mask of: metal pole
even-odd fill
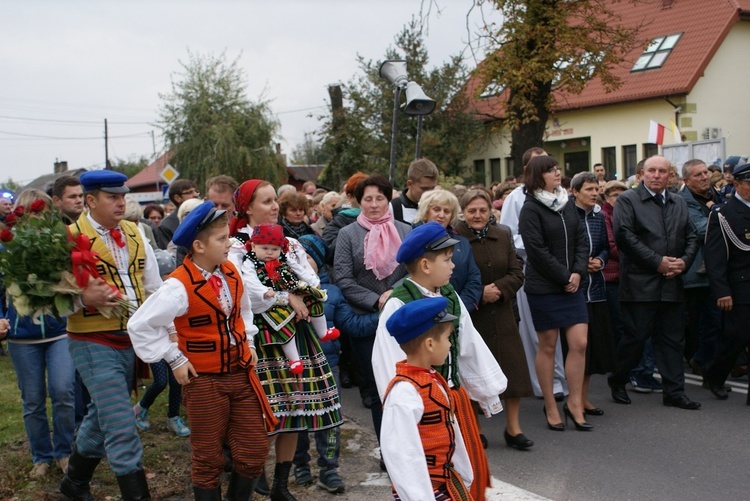
[[[109,169],[110,167],[108,155],[108,127],[107,120],[105,117],[104,121],[104,125],[105,159],[105,169]]]
[[[418,125],[417,130],[416,143],[415,160],[422,158],[421,151],[422,126],[423,124],[423,115],[418,115]]]
[[[395,174],[396,152],[397,131],[399,106],[401,88],[397,84],[394,91],[394,103],[392,127],[391,144],[389,174],[389,180],[391,185],[395,187]]]

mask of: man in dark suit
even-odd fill
[[[691,400],[684,394],[684,372],[682,361],[684,344],[683,291],[682,275],[692,264],[698,249],[695,231],[689,219],[687,205],[682,197],[668,192],[667,185],[671,170],[670,162],[662,156],[654,156],[647,159],[644,165],[641,183],[634,189],[621,194],[615,207],[613,218],[615,238],[620,254],[620,281],[619,298],[621,302],[625,331],[617,349],[618,369],[608,378],[614,401],[623,404],[631,403],[625,388],[629,371],[640,361],[646,339],[652,338],[657,366],[662,377],[664,405],[687,409],[700,409],[700,403]]]
[[[725,401],[728,397],[724,384],[734,362],[739,354],[750,342],[750,268],[750,164],[738,165],[733,169],[735,193],[725,204],[714,208],[709,216],[706,233],[705,256],[712,295],[724,316],[724,335],[714,360],[708,364],[703,374],[710,391],[718,398]],[[747,404],[750,405],[750,393]]]
[[[169,198],[176,207],[170,215],[163,219],[154,233],[157,241],[157,246],[161,249],[166,249],[172,238],[174,232],[179,225],[178,212],[179,206],[187,200],[194,198],[199,198],[200,194],[195,183],[192,181],[184,179],[178,179],[171,184],[168,191]]]

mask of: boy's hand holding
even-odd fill
[[[194,368],[192,364],[188,360],[188,362],[173,370],[174,377],[179,384],[184,386],[190,383],[190,374],[194,377],[198,377],[198,375]]]

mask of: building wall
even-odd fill
[[[664,145],[675,144],[669,121],[676,121],[686,141],[702,140],[705,128],[719,128],[726,139],[727,155],[750,154],[750,100],[740,87],[750,80],[750,65],[745,64],[750,43],[750,22],[739,22],[732,29],[689,95],[669,97],[670,102],[682,107],[682,112],[676,117],[674,107],[663,98],[552,114],[548,124],[544,148],[560,162],[565,176],[574,172],[565,172],[565,154],[588,153],[588,170],[596,163],[604,163],[610,176],[616,172],[618,179],[623,179],[633,173],[626,170],[626,147],[634,147],[637,160],[642,159],[655,148],[647,143],[650,121],[654,120],[666,127]],[[510,153],[509,134],[497,132],[494,141],[477,149],[466,163],[467,170],[472,172],[476,161],[484,159],[486,166],[486,184],[496,180],[490,171],[490,158],[505,159]],[[605,162],[602,149],[614,147],[615,168]]]

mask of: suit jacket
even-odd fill
[[[750,246],[750,208],[734,196],[725,204],[713,207],[708,219],[705,247],[705,260],[712,294],[714,298],[731,296],[734,303],[746,305],[750,303],[750,251],[741,251],[722,230],[718,215],[723,214],[732,231],[741,244]]]
[[[620,277],[619,300],[624,301],[635,301],[642,302],[651,301],[678,302],[683,300],[683,275],[668,279],[657,271],[663,257],[668,256],[682,258],[688,270],[693,262],[698,249],[696,232],[689,218],[687,204],[682,197],[673,193],[668,194],[663,208],[641,183],[635,188],[622,193],[614,207],[613,222],[615,237],[620,256]]]

